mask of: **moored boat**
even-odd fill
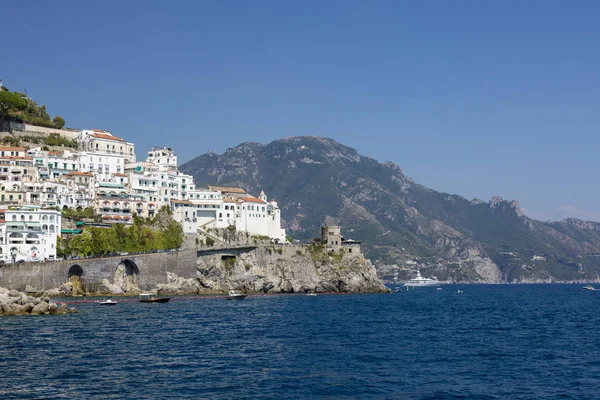
[[[117,303],[118,302],[114,301],[109,297],[108,299],[104,299],[98,303],[101,305],[116,305]]]
[[[417,270],[417,275],[416,277],[411,279],[404,284],[405,287],[430,287],[441,286],[441,281],[440,283],[437,279],[427,278],[422,277],[419,270]]]
[[[226,297],[227,300],[239,300],[243,299],[247,297],[247,295],[239,292],[235,290],[230,290],[227,296]]]
[[[142,303],[165,303],[169,301],[171,297],[159,297],[152,294],[147,293],[143,293],[141,294],[140,295],[140,300],[138,300]]]
[[[584,290],[589,290],[594,291],[597,289],[590,285],[588,285],[583,287]]]

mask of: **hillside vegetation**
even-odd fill
[[[146,252],[180,248],[184,239],[183,232],[180,224],[173,219],[168,206],[163,206],[154,218],[143,219],[134,215],[134,224],[128,227],[122,224],[114,224],[110,228],[96,227],[86,227],[81,234],[62,239],[60,239],[57,247],[59,256],[67,257],[76,255],[82,257],[104,255],[123,252]],[[76,220],[84,218],[99,220],[91,208],[81,211],[67,210],[63,211],[63,216]]]
[[[12,92],[3,86],[0,92],[0,119],[14,119],[23,121],[35,125],[61,129],[65,124],[64,118],[56,115],[52,120],[44,105],[39,105],[25,94],[18,92]]]

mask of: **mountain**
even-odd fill
[[[327,138],[305,136],[284,138],[268,144],[244,143],[220,155],[209,152],[182,165],[180,169],[194,176],[198,185],[240,186],[255,194],[263,190],[278,201],[288,234],[300,240],[310,240],[318,235],[322,224],[340,224],[345,237],[362,241],[366,255],[377,264],[395,263],[402,267],[416,261],[424,274],[434,274],[441,279],[461,282],[540,282],[563,281],[600,281],[600,224],[572,219],[555,222],[540,222],[524,216],[516,201],[505,201],[497,196],[488,202],[435,191],[416,183],[404,174],[399,166],[390,162],[381,163],[371,158],[359,155],[356,150]]]

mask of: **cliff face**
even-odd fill
[[[279,202],[285,227],[289,235],[308,242],[323,224],[340,225],[346,237],[362,241],[366,257],[383,264],[397,264],[402,267],[409,261],[416,261],[424,275],[436,275],[439,279],[463,282],[590,281],[600,278],[600,258],[593,255],[600,252],[600,225],[571,219],[554,223],[541,222],[529,218],[522,213],[516,201],[507,201],[497,197],[488,202],[435,191],[418,184],[404,174],[398,165],[390,162],[380,163],[330,139],[315,137],[289,137],[268,144],[244,143],[221,154],[209,153],[198,157],[181,166],[182,170],[194,176],[198,185],[240,186],[255,194],[263,190]]]
[[[165,285],[158,285],[158,293],[163,294],[194,293],[225,293],[229,290],[235,289],[247,292],[278,293],[337,292],[353,293],[386,292],[386,288],[377,276],[376,271],[369,260],[354,248],[354,253],[348,253],[346,248],[333,251],[317,246],[284,245],[286,246],[260,246],[250,251],[228,252],[228,257],[221,254],[210,254],[199,257],[197,263],[197,279],[184,279],[169,273],[169,283]]]

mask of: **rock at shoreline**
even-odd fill
[[[306,293],[310,292],[325,293],[381,293],[389,291],[377,276],[375,269],[361,253],[343,254],[325,249],[319,253],[310,253],[306,247],[283,247],[281,253],[268,246],[259,246],[256,250],[241,254],[223,261],[219,255],[201,257],[197,258],[196,279],[188,279],[180,277],[173,273],[167,272],[168,283],[156,285],[158,294],[168,294],[225,293],[229,290],[234,289],[250,293]]]
[[[29,296],[25,293],[0,287],[0,315],[40,315],[63,314],[78,312],[73,308],[69,309],[65,303],[51,303],[49,298],[47,297],[42,298]]]

